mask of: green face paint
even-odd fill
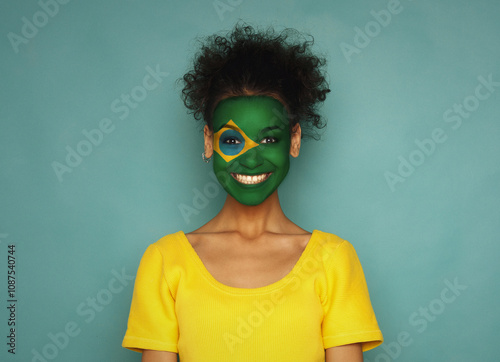
[[[271,97],[265,96],[240,96],[224,99],[218,104],[213,114],[214,144],[214,171],[220,183],[227,192],[240,203],[247,205],[257,205],[261,203],[276,190],[288,173],[290,160],[290,142],[289,123],[284,107],[281,102]]]

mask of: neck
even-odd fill
[[[290,222],[282,210],[279,200],[277,190],[268,197],[265,201],[258,205],[253,206],[249,206],[242,204],[235,200],[232,196],[228,195],[222,209],[213,221],[219,224],[220,228],[229,231],[238,231],[242,236],[253,239],[266,232],[283,233]]]

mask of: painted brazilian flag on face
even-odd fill
[[[230,121],[223,126],[214,136],[214,151],[218,153],[226,162],[229,162],[235,158],[238,157],[250,149],[258,146],[259,144],[250,139],[231,119]]]
[[[289,123],[286,111],[282,103],[274,98],[267,96],[239,96],[225,99],[220,102],[214,111],[213,120],[214,136],[213,140],[214,156],[214,171],[223,188],[234,198],[241,203],[247,205],[257,205],[261,203],[278,188],[288,172],[290,159],[290,138]]]

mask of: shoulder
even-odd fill
[[[153,244],[151,245],[155,245],[158,249],[162,249],[171,247],[177,245],[181,242],[184,235],[183,231],[179,231],[174,233],[168,234],[162,237]]]
[[[178,232],[165,235],[155,242],[149,245],[146,250],[144,254],[143,259],[160,259],[164,261],[171,259],[175,259],[182,251],[182,244],[184,235],[182,231],[178,231]]]
[[[325,264],[325,266],[334,264],[338,265],[346,262],[349,263],[353,261],[357,262],[358,258],[354,246],[348,241],[332,233],[315,230],[316,237],[315,240],[316,254],[320,254]]]
[[[318,230],[314,230],[315,240],[316,245],[322,250],[327,253],[334,253],[341,249],[346,247],[351,248],[353,247],[351,243],[335,234]]]
[[[176,292],[180,275],[185,268],[188,259],[184,239],[185,237],[182,231],[165,235],[155,242],[149,245],[144,253],[140,263],[139,269],[146,279],[154,275],[162,275],[168,285],[171,292]]]

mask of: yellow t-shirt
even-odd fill
[[[288,362],[314,362],[324,361],[326,348],[352,343],[361,342],[364,351],[371,349],[382,343],[383,338],[372,308],[363,271],[353,246],[348,242],[330,233],[314,230],[300,258],[290,273],[280,280],[267,286],[256,288],[238,288],[225,285],[217,281],[208,271],[182,231],[168,235],[148,247],[140,263],[136,278],[127,330],[121,346],[137,351],[147,349],[177,352],[182,362],[253,362],[257,361]]]

